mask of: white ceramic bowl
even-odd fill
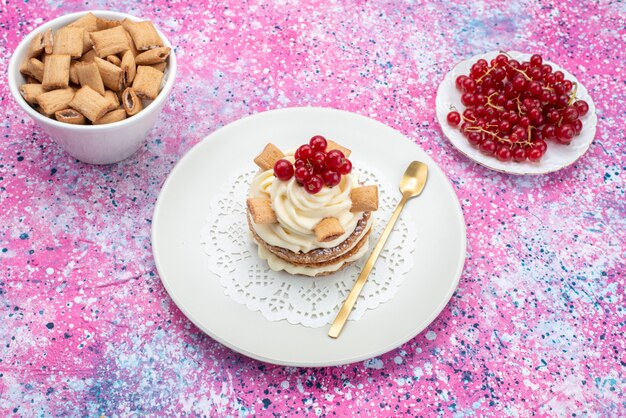
[[[49,28],[57,29],[74,21],[89,12],[85,11],[62,16],[46,23],[36,29],[23,39],[14,52],[9,65],[8,78],[10,90],[16,101],[31,118],[66,151],[78,160],[93,164],[108,164],[118,162],[130,156],[136,152],[155,123],[172,89],[177,71],[176,57],[172,46],[167,38],[157,29],[166,47],[172,48],[171,52],[168,58],[163,87],[157,98],[139,113],[122,121],[104,125],[74,125],[60,122],[43,116],[28,104],[21,95],[18,89],[26,80],[19,71],[20,65],[24,59],[30,41],[36,34],[44,31]],[[143,20],[124,13],[105,11],[91,11],[98,17],[114,20],[120,20],[127,18],[133,20]]]

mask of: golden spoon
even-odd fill
[[[337,338],[340,334],[358,297],[396,222],[407,201],[411,198],[418,196],[422,191],[426,183],[428,174],[428,169],[427,165],[418,161],[413,161],[408,167],[403,175],[400,184],[400,189],[402,197],[366,263],[355,284],[346,299],[329,330],[328,335],[333,338]]]

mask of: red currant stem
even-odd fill
[[[506,51],[499,50],[501,51],[498,52],[510,58],[514,58]]]
[[[568,106],[572,104],[576,99],[577,88],[578,84],[575,82],[571,84],[573,84],[574,88],[570,96],[570,98],[568,102]]]
[[[542,86],[543,89],[548,91],[553,92],[554,90],[554,89],[548,86]]]
[[[515,144],[521,145],[528,146],[532,144],[529,140],[522,142],[514,142],[509,139],[506,139],[499,136],[495,133],[484,129],[479,127],[469,127],[464,130],[471,132],[480,132],[491,135],[491,136],[499,142],[508,144],[511,146]]]
[[[488,75],[495,67],[490,67],[485,73],[476,80],[477,83],[480,83],[484,77]]]
[[[463,120],[473,123],[476,123],[476,119],[470,119],[463,115],[461,116]]]
[[[563,118],[562,115],[556,125],[558,127],[560,127],[563,121]]]
[[[523,71],[516,68],[514,68],[512,69],[522,74],[527,80],[532,81],[532,78],[531,78]]]
[[[502,111],[506,110],[502,107],[498,106],[491,103],[491,99],[495,94],[496,96],[497,92],[495,92],[493,93],[487,97],[487,105],[498,110]]]
[[[455,111],[459,112],[458,111],[454,105],[450,105],[449,108],[450,111]]]
[[[525,115],[525,111],[524,113],[521,109],[519,98],[516,99],[517,103],[518,111],[520,115]]]

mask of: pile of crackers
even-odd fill
[[[139,113],[159,94],[171,48],[164,46],[163,41],[150,21],[137,22],[126,19],[118,21],[102,19],[89,12],[72,23],[60,28],[54,34],[51,29],[37,34],[29,44],[27,55],[19,70],[26,78],[26,83],[21,85],[19,89],[24,99],[43,115],[69,124],[106,124],[116,122]]]

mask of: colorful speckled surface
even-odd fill
[[[125,1],[4,2],[0,11],[0,136],[0,416],[114,416],[176,414],[216,416],[352,415],[361,410],[383,416],[621,416],[626,415],[625,287],[626,257],[625,149],[624,142],[626,7],[623,2],[562,2],[478,1],[469,6],[447,2],[287,1],[211,3],[158,0],[130,6]],[[193,326],[172,303],[159,280],[151,253],[150,234],[152,212],[161,184],[177,160],[207,134],[246,115],[282,106],[330,106],[373,117],[404,133],[432,155],[453,182],[467,221],[468,257],[458,290],[437,320],[413,340],[383,356],[349,366],[321,369],[283,368],[253,361],[220,345]],[[73,160],[40,131],[12,99],[6,84],[7,61],[19,40],[42,22],[64,13],[89,9],[113,9],[154,20],[175,45],[180,67],[177,83],[159,122],[140,151],[122,163],[105,167],[88,166]],[[513,177],[489,171],[464,158],[447,143],[435,121],[434,100],[438,83],[457,60],[498,48],[540,52],[570,70],[587,86],[598,108],[598,134],[587,154],[572,167],[541,177]]]

